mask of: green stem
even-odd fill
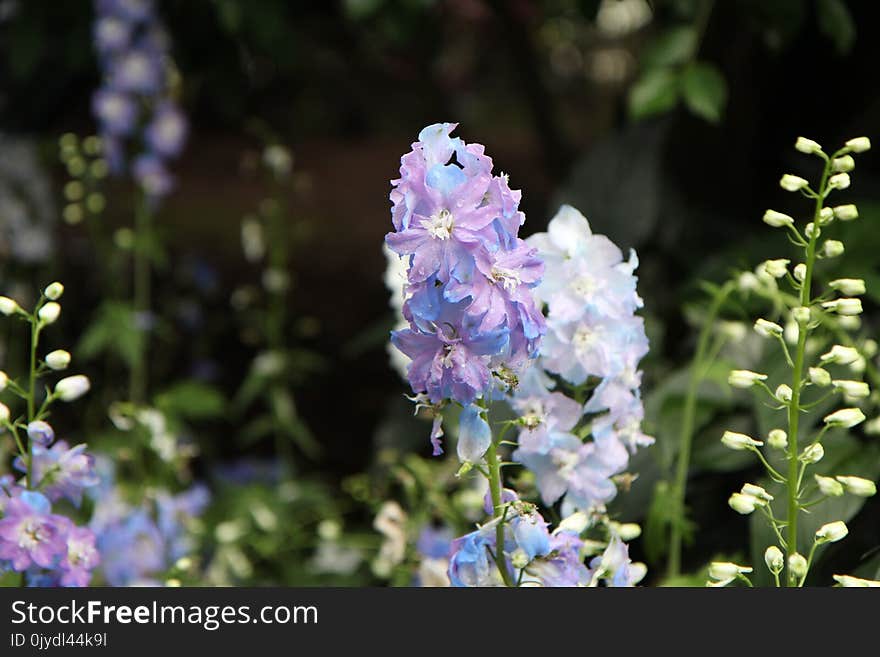
[[[35,310],[33,318],[31,320],[31,332],[28,388],[27,401],[27,422],[29,423],[35,419],[35,395],[37,375],[37,352],[40,330],[40,321]],[[30,489],[33,482],[33,463],[32,446],[29,439],[27,444],[26,479],[26,487]]]
[[[798,440],[800,405],[807,333],[807,325],[798,325],[798,338],[792,376],[792,398],[788,406],[788,431],[789,443],[787,489],[788,497],[787,538],[787,555],[789,559],[797,552],[797,531],[799,508],[798,502],[800,477],[798,455]],[[819,231],[819,219],[830,170],[830,160],[826,160],[813,213],[814,228],[806,248],[805,276],[800,291],[800,304],[804,307],[810,307],[812,276],[816,257],[816,247]],[[797,579],[788,567],[786,581],[790,588],[798,585]]]
[[[133,255],[133,307],[136,322],[145,322],[151,306],[151,271],[149,245],[152,217],[146,195],[141,194],[135,216],[135,245]],[[138,353],[130,370],[129,389],[130,402],[141,405],[146,399],[148,370],[147,364],[149,337],[147,327],[140,324],[134,328],[141,334]]]
[[[497,451],[497,445],[494,438],[485,455],[489,472],[489,485],[493,508],[493,517],[498,520],[496,527],[496,548],[494,554],[495,561],[505,585],[509,587],[513,586],[510,574],[508,571],[504,556],[504,525],[502,499],[502,490],[501,469]]]
[[[735,288],[734,281],[728,281],[718,292],[711,303],[698,339],[698,346],[690,370],[690,375],[681,422],[681,429],[679,439],[679,451],[675,478],[672,490],[674,512],[676,516],[671,527],[667,571],[668,577],[675,577],[680,574],[683,536],[682,531],[685,520],[685,509],[686,487],[695,423],[697,392],[701,381],[705,374],[706,355],[715,321],[722,305]]]

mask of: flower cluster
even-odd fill
[[[100,561],[94,533],[88,528],[78,526],[69,518],[53,511],[53,503],[65,499],[78,508],[84,492],[98,483],[93,458],[82,443],[71,448],[63,439],[56,442],[55,430],[47,421],[54,402],[71,402],[85,394],[90,388],[89,380],[80,374],[60,379],[41,401],[37,397],[37,381],[42,376],[66,369],[72,359],[66,350],[53,350],[38,362],[37,351],[41,331],[58,320],[61,310],[58,300],[64,292],[64,286],[56,282],[45,289],[33,312],[28,312],[10,297],[0,296],[0,314],[24,319],[30,325],[30,367],[26,382],[22,384],[0,371],[0,393],[9,392],[20,399],[26,408],[16,417],[5,403],[0,402],[0,429],[9,433],[17,453],[12,466],[22,476],[6,475],[0,478],[0,572],[7,570],[23,573],[29,585],[84,586],[89,583],[92,571]]]
[[[172,92],[175,72],[169,54],[169,36],[157,15],[154,0],[95,0],[96,17],[93,36],[103,75],[102,85],[93,95],[92,108],[99,125],[104,154],[112,171],[119,174],[126,166],[126,140],[139,139],[146,149],[131,162],[131,171],[147,197],[155,201],[167,195],[173,184],[166,162],[180,155],[187,135],[187,120],[175,103]]]
[[[392,343],[411,360],[406,374],[413,391],[435,406],[450,400],[466,406],[488,396],[497,384],[509,383],[530,357],[534,357],[545,328],[544,319],[531,294],[544,269],[535,249],[516,236],[525,216],[518,209],[521,193],[510,189],[505,175],[492,176],[492,162],[480,144],[468,144],[450,135],[456,124],[428,125],[401,161],[400,178],[392,182],[392,217],[395,231],[386,235],[386,243],[396,253],[409,259],[403,313],[409,327],[392,332]],[[435,454],[441,451],[435,430]]]
[[[626,262],[619,248],[603,235],[593,235],[585,217],[574,208],[564,205],[550,222],[547,232],[534,235],[527,240],[545,262],[546,276],[534,292],[548,308],[547,331],[538,359],[510,400],[520,419],[519,447],[513,457],[535,473],[544,504],[552,504],[564,496],[566,512],[597,507],[614,498],[617,488],[611,478],[624,470],[629,460],[628,451],[654,442],[640,430],[644,412],[640,394],[641,375],[637,364],[649,349],[642,318],[634,314],[643,304],[637,293],[634,272],[637,262],[634,252]],[[591,442],[582,441],[587,432],[593,436]],[[561,392],[570,388],[574,399]],[[581,424],[586,414],[590,423]]]
[[[803,586],[820,546],[841,540],[849,533],[844,521],[831,521],[816,528],[807,557],[800,552],[798,527],[800,516],[828,499],[848,494],[862,498],[876,494],[875,482],[852,474],[807,477],[807,470],[824,458],[823,439],[861,424],[867,418],[858,405],[871,396],[870,386],[859,378],[866,368],[866,356],[857,349],[847,331],[857,326],[863,303],[858,297],[867,291],[862,279],[835,278],[820,291],[817,267],[820,261],[840,257],[845,249],[843,242],[822,236],[835,223],[858,219],[857,207],[851,204],[826,205],[832,194],[848,187],[855,161],[852,155],[870,149],[868,138],[854,138],[829,156],[817,142],[800,137],[795,144],[797,151],[820,158],[824,165],[818,186],[814,189],[806,179],[788,173],[781,178],[780,186],[787,191],[798,192],[812,201],[812,218],[801,230],[792,216],[770,209],[765,212],[762,220],[771,227],[785,230],[804,260],[791,266],[791,259],[767,259],[755,273],[747,272],[738,281],[741,288],[772,301],[778,317],[758,318],[753,327],[758,336],[777,342],[789,368],[784,381],[771,383],[767,373],[733,369],[727,382],[734,388],[754,389],[765,394],[770,405],[785,414],[785,426],[768,431],[765,441],[727,430],[720,440],[728,449],[753,452],[765,468],[769,479],[765,484],[747,483],[727,501],[732,510],[744,515],[758,512],[765,516],[779,542],[766,548],[765,563],[777,585]],[[750,567],[718,562],[710,570],[711,586],[724,586],[738,580],[749,581]],[[832,412],[824,411],[813,421],[808,412],[839,395],[845,407]],[[833,340],[826,350],[817,348]],[[845,582],[855,579],[839,576]]]

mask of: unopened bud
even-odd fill
[[[816,154],[822,151],[820,144],[813,140],[803,137],[798,137],[795,144],[796,150],[806,154]]]
[[[71,402],[85,395],[90,390],[90,381],[85,375],[76,375],[61,379],[57,382],[53,393],[61,400],[65,402]]]
[[[803,282],[806,277],[806,265],[803,263],[798,263],[793,269],[793,274],[795,279],[799,282]]]
[[[66,369],[69,365],[71,361],[71,354],[65,350],[55,350],[46,355],[45,360],[48,367],[53,370],[58,371]]]
[[[812,384],[817,386],[824,387],[830,385],[832,381],[830,373],[823,368],[817,367],[811,367],[808,371],[809,379]]]
[[[738,493],[733,493],[728,501],[729,506],[735,511],[743,515],[747,515],[753,512],[758,504],[758,500],[751,496]]]
[[[809,307],[801,306],[792,309],[792,318],[800,325],[805,325],[809,323],[811,316],[811,311]]]
[[[63,295],[64,291],[64,287],[62,283],[56,281],[52,283],[45,288],[44,293],[45,297],[52,301],[56,301],[58,299]]]
[[[728,377],[728,382],[732,387],[739,388],[748,388],[759,382],[767,379],[767,375],[745,370],[732,370]]]
[[[833,159],[831,163],[833,172],[839,173],[843,172],[843,173],[852,171],[855,166],[855,161],[849,154]]]
[[[792,400],[793,394],[792,388],[786,384],[781,384],[776,388],[775,395],[776,399],[783,403],[788,403]]]
[[[806,558],[799,553],[793,553],[788,559],[788,567],[792,574],[796,578],[801,578],[805,576],[807,572],[808,566]]]
[[[787,259],[772,259],[766,261],[764,264],[764,271],[774,278],[782,278],[787,272],[787,266],[791,261]]]
[[[824,458],[824,449],[820,443],[814,443],[805,448],[799,457],[799,460],[808,464],[813,464],[818,462]]]
[[[6,316],[10,316],[20,310],[20,308],[17,302],[10,298],[5,296],[0,296],[0,313]]]
[[[762,221],[772,227],[790,227],[794,225],[794,220],[791,216],[769,209],[765,211]]]
[[[739,451],[762,446],[762,442],[756,440],[745,434],[729,431],[725,431],[721,439],[722,444],[733,450]]]
[[[795,192],[805,188],[809,185],[808,181],[801,177],[789,174],[784,174],[780,180],[780,185],[785,191]]]
[[[820,225],[826,225],[830,223],[834,218],[834,214],[832,209],[828,207],[824,207],[820,210],[818,219]]]
[[[815,541],[820,544],[827,543],[836,542],[844,538],[848,533],[848,529],[846,525],[843,521],[835,521],[822,526],[815,532]]]
[[[850,221],[858,218],[858,212],[857,207],[853,204],[845,204],[833,208],[834,216],[841,221]]]
[[[851,151],[857,153],[865,152],[871,148],[871,144],[869,138],[865,137],[859,137],[848,140],[844,145]]]
[[[862,399],[867,398],[870,394],[870,388],[866,382],[853,380],[834,380],[832,383],[836,389],[841,391],[847,398],[856,399]]]
[[[823,246],[822,252],[825,257],[830,258],[837,257],[843,254],[845,250],[843,243],[837,240],[826,240]]]
[[[61,306],[57,303],[53,302],[49,302],[42,306],[38,312],[38,318],[42,324],[47,325],[54,323],[58,318],[61,311]]]
[[[837,291],[842,294],[849,296],[858,296],[866,293],[866,288],[865,281],[861,279],[844,278],[834,280],[829,283],[829,287]]]
[[[845,428],[850,428],[857,425],[866,419],[864,414],[859,408],[846,408],[834,412],[826,416],[823,420],[827,425]]]
[[[741,566],[730,562],[712,562],[709,567],[709,577],[716,580],[728,580],[736,578],[738,575],[750,573],[754,570],[750,567]]]
[[[787,433],[781,429],[773,429],[768,433],[767,442],[768,446],[774,449],[781,450],[785,450],[788,446]]]
[[[863,310],[861,300],[857,298],[842,298],[822,303],[822,307],[829,312],[835,312],[841,315],[851,316],[861,314]]]
[[[849,364],[855,361],[860,357],[859,353],[855,348],[838,345],[834,345],[829,352],[822,355],[820,359],[823,364],[834,363],[845,365]]]
[[[838,173],[829,177],[828,184],[829,188],[842,190],[848,188],[852,182],[848,173]]]
[[[784,556],[781,550],[777,546],[773,545],[765,549],[764,557],[765,563],[772,574],[777,575],[783,570],[784,564]]]
[[[861,497],[870,497],[876,494],[877,490],[876,485],[873,481],[864,478],[853,476],[836,476],[837,481],[841,483],[845,489],[847,493]]]
[[[836,497],[841,497],[844,493],[844,486],[838,481],[833,478],[818,475],[814,475],[814,478],[818,486],[821,493],[827,496]]]
[[[5,424],[9,422],[10,416],[10,409],[4,404],[0,401],[0,424]]]
[[[754,330],[763,337],[782,337],[783,329],[779,324],[760,318],[754,323]]]

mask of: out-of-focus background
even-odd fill
[[[524,236],[544,229],[561,202],[577,206],[596,231],[639,253],[639,286],[653,349],[644,363],[646,395],[687,364],[696,340],[687,309],[701,300],[699,280],[721,281],[735,268],[748,268],[787,249],[759,220],[767,206],[790,212],[807,210],[776,184],[782,172],[816,175],[809,162],[790,147],[799,134],[833,146],[854,135],[875,135],[880,124],[880,90],[875,71],[880,49],[872,31],[873,3],[827,0],[716,1],[706,0],[336,0],[324,3],[271,0],[156,1],[179,77],[179,101],[191,131],[181,158],[171,166],[176,185],[154,218],[167,250],[153,277],[153,303],[164,321],[150,349],[154,392],[168,381],[201,381],[229,400],[235,398],[260,345],[246,319],[248,291],[261,287],[261,272],[242,254],[242,219],[274,193],[285,203],[289,257],[285,342],[298,353],[297,374],[290,382],[298,419],[311,437],[293,445],[298,473],[320,483],[324,496],[349,499],[334,514],[369,534],[370,514],[359,508],[366,476],[386,468],[389,453],[429,455],[425,425],[412,417],[404,383],[388,363],[387,334],[394,322],[383,277],[386,263],[381,246],[390,225],[389,182],[422,126],[456,121],[461,138],[482,144],[515,189],[523,189]],[[58,157],[59,136],[96,134],[90,103],[101,76],[93,43],[94,8],[90,1],[1,0],[0,22],[0,276],[27,287],[61,277],[68,288],[62,334],[79,337],[89,330],[103,294],[91,233],[64,219],[68,173]],[[747,542],[748,522],[731,515],[723,502],[742,474],[698,465],[690,499],[701,534],[693,564]],[[278,443],[239,435],[252,410],[242,415],[210,414],[192,430],[199,454],[192,464],[195,479],[207,479],[244,456],[260,464],[278,454]],[[111,230],[132,224],[131,182],[111,178],[103,188],[107,203],[100,220]],[[292,177],[280,192],[256,173],[266,143],[284,144],[293,156]],[[849,192],[870,222],[871,200],[880,198],[877,160],[870,153],[860,161]],[[863,270],[876,279],[880,232],[869,224],[857,235]],[[869,501],[861,526],[867,543],[876,536],[880,507]],[[120,375],[97,359],[90,366],[93,380]],[[649,504],[650,479],[627,509]],[[298,583],[312,579],[275,573],[264,576]],[[649,403],[649,433],[662,428]],[[89,421],[101,427],[103,415],[96,402]],[[252,563],[273,559],[268,546]]]

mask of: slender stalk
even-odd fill
[[[498,520],[496,527],[496,547],[494,555],[495,561],[505,585],[509,587],[514,586],[504,558],[504,512],[502,506],[502,491],[501,468],[497,450],[497,444],[494,439],[485,455],[489,472],[489,485],[493,508],[493,517]]]
[[[667,574],[670,578],[680,575],[682,550],[684,516],[687,476],[691,455],[696,413],[696,399],[699,385],[705,375],[706,357],[715,320],[723,304],[734,289],[735,285],[733,281],[728,281],[718,292],[711,303],[698,339],[697,349],[691,365],[689,381],[681,421],[681,429],[679,437],[679,450],[675,478],[672,491],[673,497],[672,503],[676,516],[671,528],[668,555]]]
[[[135,246],[133,254],[133,308],[137,322],[146,322],[151,305],[151,268],[148,242],[152,224],[152,215],[146,196],[142,193],[136,210],[135,223]],[[135,326],[141,337],[138,353],[130,370],[129,391],[130,401],[136,404],[144,403],[147,392],[149,333],[145,324],[141,323]]]
[[[31,326],[29,370],[27,401],[27,422],[29,423],[35,419],[35,397],[37,374],[37,349],[39,340],[40,328],[40,322],[36,310],[30,320]],[[33,462],[32,445],[29,439],[27,445],[26,474],[26,488],[31,489],[33,482]]]
[[[792,398],[788,407],[788,433],[789,445],[787,486],[788,500],[786,553],[789,559],[797,552],[797,532],[799,508],[799,483],[800,477],[798,456],[800,400],[802,390],[806,340],[808,331],[806,326],[798,324],[798,338],[792,375]],[[816,258],[816,248],[819,232],[819,218],[824,200],[831,163],[829,158],[825,163],[813,214],[814,228],[806,248],[805,276],[800,289],[800,305],[809,308],[811,301],[811,287],[813,271]],[[798,580],[788,567],[786,581],[788,587],[798,586]]]

